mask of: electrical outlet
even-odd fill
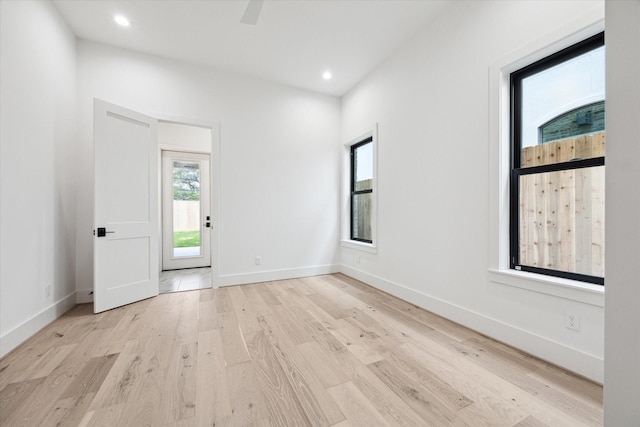
[[[45,284],[45,296],[48,297],[51,295],[51,284]]]
[[[262,260],[261,256],[256,256],[255,259],[255,265],[262,265]]]
[[[578,314],[571,312],[566,312],[565,315],[565,327],[572,330],[577,331],[581,330],[580,329],[580,318]]]

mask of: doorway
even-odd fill
[[[219,283],[219,248],[220,140],[219,123],[161,115],[150,116],[94,98],[93,124],[94,128],[94,211],[93,280],[94,312],[98,313],[158,295],[161,281],[165,291],[187,290],[217,287]],[[174,200],[163,196],[163,189],[173,194],[173,178],[166,181],[171,185],[163,185],[163,151],[178,153],[178,161],[183,160],[186,171],[198,176],[197,185],[192,179],[191,188],[183,198],[199,199],[200,206],[196,209],[199,230],[174,238],[173,224],[167,225],[169,231],[164,232],[163,208],[173,222],[173,207],[163,207],[163,200]],[[170,260],[166,267],[163,262],[165,252]],[[205,156],[196,159],[192,158],[193,154]],[[174,248],[188,248],[174,253]],[[170,261],[184,261],[172,266]],[[182,242],[178,244],[178,237],[183,237]]]
[[[210,158],[209,154],[173,151],[162,151],[162,224],[163,229],[162,258],[162,271],[171,270],[211,267],[211,222]]]
[[[220,154],[219,125],[215,123],[163,115],[158,121],[158,154],[157,171],[159,183],[158,192],[159,199],[158,210],[160,215],[159,288],[160,293],[210,288],[217,286],[219,267],[218,263],[219,215]],[[179,218],[185,214],[185,218]]]

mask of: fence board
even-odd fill
[[[575,210],[573,204],[573,200],[575,200],[575,170],[569,171],[562,171],[560,175],[560,187],[558,197],[559,237],[560,236],[559,248],[561,261],[559,264],[559,268],[564,271],[575,271],[575,249],[574,242]]]
[[[530,167],[569,161],[576,158],[585,158],[600,157],[605,155],[605,132],[600,132],[595,134],[579,136],[575,138],[569,138],[565,139],[523,148],[521,158],[522,167]]]
[[[520,183],[520,264],[604,277],[604,167],[582,169],[521,176]],[[524,148],[522,152],[522,166],[527,167],[569,161],[575,158],[587,158],[605,156],[605,132],[577,137]]]
[[[604,262],[605,238],[604,229],[605,207],[605,191],[604,187],[605,179],[605,167],[598,167],[591,170],[591,195],[592,199],[591,242],[591,261],[592,274],[596,276],[604,276]]]
[[[191,231],[200,229],[200,201],[186,200],[173,200],[173,231]]]

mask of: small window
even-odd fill
[[[510,250],[511,268],[604,285],[604,240],[605,88],[605,59],[604,34],[602,33],[534,63],[511,74],[511,136],[512,142],[510,212]]]
[[[373,184],[373,139],[370,137],[351,146],[350,151],[351,170],[350,179],[350,240],[372,243]]]

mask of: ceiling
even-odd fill
[[[419,0],[265,0],[256,25],[240,23],[249,0],[53,0],[54,4],[79,38],[268,80],[334,96],[343,95],[437,15],[451,1]],[[130,27],[120,27],[114,21],[114,14],[124,14],[131,23]],[[323,80],[322,73],[329,69],[334,77],[330,80]]]

